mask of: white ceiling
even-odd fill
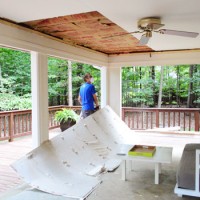
[[[137,20],[141,18],[156,16],[161,17],[162,21],[165,25],[163,28],[183,31],[200,32],[200,0],[159,0],[94,0],[90,1],[86,0],[47,0],[43,1],[39,0],[15,0],[13,5],[7,0],[0,0],[0,17],[6,18],[18,22],[32,21],[32,20],[62,16],[81,13],[92,11],[98,11],[106,17],[123,28],[128,31],[133,31],[137,30]],[[155,33],[149,43],[148,46],[155,50],[165,50],[188,49],[200,48],[200,35],[196,38],[190,38],[166,35],[162,35]],[[134,37],[140,38],[140,34],[135,34]]]

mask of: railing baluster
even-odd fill
[[[153,112],[151,112],[151,129],[153,129]]]
[[[159,114],[159,110],[156,110],[156,127],[159,128],[159,121],[160,123]]]
[[[53,114],[54,113],[50,112],[50,121],[52,127],[54,124]]]
[[[141,116],[142,120],[141,118],[142,125],[142,129],[144,129],[144,112],[140,113],[142,114]]]
[[[184,120],[183,118],[184,124],[184,132],[185,130],[185,111],[184,114]]]
[[[32,131],[32,113],[30,116],[30,131]]]
[[[132,127],[131,127],[133,130],[135,125],[134,120],[134,113],[132,113]]]
[[[175,118],[176,112],[174,110],[173,115],[173,126],[175,126]]]
[[[146,112],[146,129],[148,129],[148,119],[149,115],[148,117],[148,112]]]
[[[168,112],[168,127],[170,127],[170,112]]]
[[[191,131],[191,113],[189,111],[189,131]]]
[[[165,126],[165,112],[163,112],[163,129]]]
[[[195,117],[195,131],[199,131],[199,125],[200,121],[199,123],[200,118],[199,115],[199,111],[195,111],[194,115]]]
[[[181,112],[179,112],[178,115],[178,126],[180,126],[180,116]]]
[[[128,126],[131,127],[130,124],[130,115],[132,114],[128,113]]]
[[[7,134],[6,121],[6,116],[4,116],[4,129],[3,129],[4,131],[4,135],[6,138]],[[9,135],[8,134],[8,136],[9,136]]]
[[[138,127],[139,121],[138,116],[138,112],[136,113],[137,119],[137,130],[139,126]]]
[[[13,133],[15,136],[16,132],[16,119],[17,115],[15,115],[13,121],[14,125],[13,130],[14,128]]]
[[[28,114],[26,114],[26,132],[28,132]]]
[[[9,142],[12,142],[13,140],[13,134],[14,126],[13,128],[14,123],[13,118],[14,120],[13,115],[15,114],[11,113],[10,115],[9,126]]]
[[[22,124],[22,129],[21,133],[25,132],[24,131],[24,115],[21,116]]]
[[[20,115],[18,115],[18,117],[17,122],[18,120],[17,126],[18,130],[17,134],[21,133],[20,132]]]

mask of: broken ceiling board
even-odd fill
[[[21,24],[31,28],[35,30],[61,39],[71,44],[75,44],[81,46],[94,50],[108,54],[120,54],[138,52],[148,52],[153,50],[146,46],[137,46],[138,42],[138,39],[134,37],[130,34],[119,36],[107,38],[106,37],[123,34],[126,34],[127,32],[116,24],[111,21],[96,11],[92,11],[94,12],[90,12],[72,15],[58,17],[26,22]]]
[[[130,139],[131,133],[130,129],[127,126],[112,110],[108,105],[106,107],[98,111],[92,115],[82,120],[78,123],[52,139],[44,143],[13,164],[13,168],[20,174],[29,185],[40,190],[53,194],[73,198],[77,198],[82,199],[89,195],[101,181],[98,177],[92,177],[105,170],[111,171],[117,167],[118,167],[121,161],[117,156],[117,154],[120,150],[122,144],[132,143]]]

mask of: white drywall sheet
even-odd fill
[[[58,195],[74,198],[82,199],[89,195],[101,181],[99,177],[95,177],[98,173],[106,170],[110,171],[119,166],[120,162],[116,155],[120,150],[122,144],[128,144],[132,143],[130,139],[130,130],[126,125],[112,110],[109,106],[105,107],[87,118],[82,120],[72,127],[54,138],[44,143],[39,147],[35,149],[19,160],[12,165],[15,170],[21,175],[28,184],[42,191]]]

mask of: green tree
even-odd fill
[[[0,92],[3,93],[11,93],[15,94],[19,96],[22,96],[26,94],[30,94],[31,90],[31,86],[30,67],[31,66],[30,59],[30,54],[28,53],[14,50],[5,48],[0,48],[0,73],[1,71],[0,79],[1,77]]]

